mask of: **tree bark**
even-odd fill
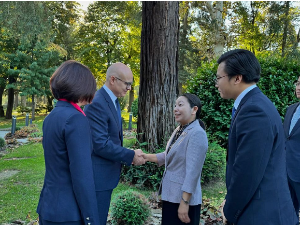
[[[3,105],[2,99],[4,91],[4,87],[0,87],[0,117],[4,117],[5,116],[4,113],[3,106],[2,103]]]
[[[129,93],[129,104],[127,110],[128,112],[132,112],[132,104],[134,100],[134,87],[133,85]]]
[[[139,105],[137,130],[139,142],[145,142],[149,143],[146,147],[149,152],[155,152],[155,149],[165,144],[175,127],[175,123],[173,113],[173,109],[176,97],[178,93],[178,52],[179,30],[179,3],[174,1],[164,2],[144,2],[142,4],[142,24],[141,47],[141,64],[139,98]]]
[[[286,56],[285,55],[286,42],[287,38],[288,29],[289,19],[289,3],[291,2],[287,1],[285,3],[285,11],[284,26],[283,36],[282,45],[282,57]]]
[[[9,88],[8,91],[8,102],[7,107],[6,114],[5,118],[8,119],[12,119],[12,114],[14,99],[14,88]],[[8,77],[9,84],[12,84],[16,82],[16,79],[13,77],[9,76],[9,79]]]
[[[35,101],[35,97],[36,96],[32,95],[32,121],[36,120],[35,119],[35,109],[36,105]]]

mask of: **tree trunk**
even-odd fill
[[[127,110],[128,112],[132,112],[132,104],[134,100],[134,87],[133,85],[129,93],[129,104]]]
[[[149,152],[155,152],[155,149],[165,144],[175,127],[175,123],[173,113],[173,109],[176,97],[178,93],[178,52],[179,30],[179,3],[174,1],[164,2],[144,2],[142,4],[142,24],[141,47],[141,64],[138,115],[137,133],[139,134],[138,138],[140,143],[145,142],[149,143],[146,147]]]
[[[289,18],[289,3],[291,2],[287,1],[285,3],[285,11],[284,26],[283,36],[282,45],[282,57],[286,56],[285,55],[286,42],[287,38],[288,28],[289,20],[288,16]]]
[[[35,101],[35,97],[36,96],[32,95],[32,121],[36,120],[35,119],[35,107],[36,105]]]
[[[5,116],[4,113],[3,106],[2,103],[3,105],[2,99],[4,91],[4,87],[0,87],[0,117],[4,117]]]
[[[218,1],[214,3],[211,1],[206,1],[206,6],[210,15],[212,21],[212,25],[211,27],[212,31],[211,34],[213,35],[212,37],[214,41],[214,57],[218,57],[222,55],[224,48],[225,44],[225,40],[222,34],[223,26],[224,23],[222,14],[223,12],[223,1]],[[215,4],[215,6],[212,5]]]
[[[19,99],[18,100],[19,95],[18,91],[15,92],[14,103],[14,110],[18,107],[18,103]]]
[[[179,34],[180,36],[180,48],[181,50],[179,52],[179,63],[178,61],[179,67],[178,65],[179,69],[178,76],[179,76],[178,83],[178,89],[179,95],[181,95],[183,91],[182,85],[186,82],[187,78],[187,74],[185,71],[184,67],[186,63],[186,52],[188,51],[187,47],[188,39],[188,23],[189,9],[190,9],[189,5],[190,3],[186,1],[185,3],[184,1],[184,7],[185,9],[182,21],[182,25],[181,30],[183,31]]]
[[[8,91],[8,101],[6,113],[6,117],[4,118],[8,119],[12,119],[12,114],[14,99],[14,90],[13,88],[9,88]],[[15,78],[10,76],[8,79],[10,85],[11,84],[15,83]]]

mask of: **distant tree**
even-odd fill
[[[148,143],[147,150],[153,152],[167,140],[175,127],[173,113],[173,109],[176,97],[178,93],[178,53],[179,31],[179,3],[170,1],[168,2],[142,2],[142,26],[141,61],[140,84],[138,107],[138,118],[137,129],[139,141]]]

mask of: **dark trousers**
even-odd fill
[[[78,221],[74,221],[60,222],[55,222],[44,220],[43,219],[39,214],[39,225],[84,225],[83,221],[82,220]]]
[[[291,195],[291,196],[296,213],[298,219],[299,218],[299,214],[300,204],[299,206],[300,200],[300,182],[296,182],[292,180],[289,177],[288,179],[289,187]]]
[[[109,208],[110,207],[111,195],[113,190],[108,190],[104,191],[96,191],[97,202],[100,221],[100,225],[106,225]]]
[[[184,223],[179,219],[178,214],[179,203],[173,203],[165,201],[162,201],[162,225],[186,225],[186,223]],[[200,221],[200,218],[201,204],[194,206],[189,206],[189,212],[188,212],[191,222],[187,224],[194,225],[199,225]]]

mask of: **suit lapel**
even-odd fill
[[[297,104],[296,103],[294,108],[289,111],[291,111],[291,115],[288,115],[291,117],[287,120],[288,122],[288,131],[287,129],[288,135],[286,136],[290,136],[294,134],[293,133],[300,127],[300,119],[298,119],[298,120],[294,126],[290,134],[289,133],[290,126],[292,118],[296,110],[300,103]]]
[[[242,99],[238,107],[232,120],[231,125],[232,126],[243,104],[253,95],[259,93],[261,93],[260,89],[257,87],[254,88],[245,95]]]
[[[166,167],[168,163],[168,162],[174,153],[178,150],[177,148],[187,136],[190,130],[194,128],[196,124],[194,123],[198,121],[195,121],[186,128],[179,137],[176,141],[171,148],[169,152],[166,156]],[[168,144],[167,145],[167,149],[168,149],[171,142],[174,137],[174,136],[179,128],[178,126],[177,129],[173,133],[170,139]]]
[[[117,124],[120,130],[121,130],[121,126],[118,118],[117,112],[115,106],[110,97],[104,88],[102,87],[100,90],[104,97],[108,105],[108,108],[109,106],[111,112],[114,117]]]

